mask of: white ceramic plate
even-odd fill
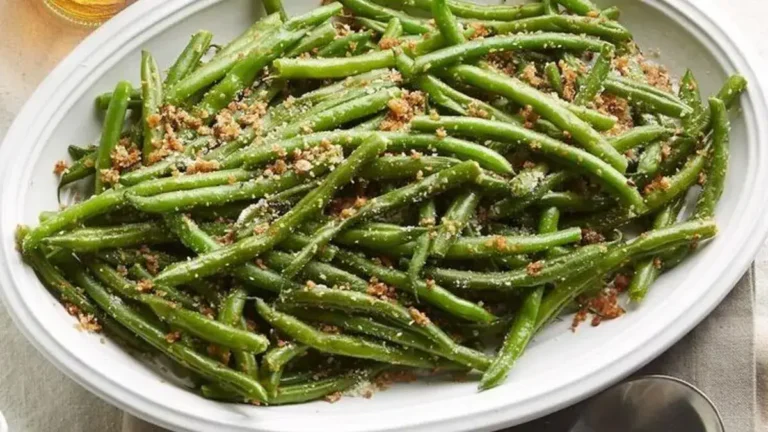
[[[719,237],[691,260],[663,277],[640,308],[595,329],[585,326],[573,335],[564,323],[553,326],[537,337],[504,386],[478,394],[474,383],[405,384],[375,395],[374,399],[345,398],[340,402],[269,408],[220,404],[207,401],[170,383],[99,336],[78,332],[72,320],[21,262],[12,240],[17,223],[35,224],[39,211],[56,209],[56,180],[51,171],[55,161],[65,156],[67,144],[92,142],[99,134],[100,125],[92,103],[95,95],[111,89],[119,78],[138,82],[140,49],[149,49],[167,67],[194,31],[204,28],[214,31],[217,41],[226,41],[250,24],[257,15],[252,0],[144,0],[134,5],[94,33],[54,70],[34,94],[14,123],[0,149],[0,282],[4,299],[17,325],[34,345],[65,373],[109,402],[150,421],[177,430],[284,431],[315,430],[353,431],[458,430],[487,430],[525,422],[581,400],[625,376],[657,356],[701,321],[725,296],[750,263],[768,229],[764,185],[768,184],[768,133],[764,119],[768,118],[763,85],[768,72],[747,50],[748,46],[702,1],[614,0],[623,10],[623,19],[644,48],[660,48],[663,62],[679,75],[686,65],[696,71],[705,95],[716,91],[728,73],[739,71],[750,80],[750,90],[741,100],[742,114],[734,116],[732,162],[725,194],[718,211]],[[314,6],[320,1],[285,0],[294,14]]]

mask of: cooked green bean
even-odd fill
[[[159,112],[163,97],[163,83],[161,79],[158,66],[153,56],[148,51],[142,51],[141,81],[142,97],[143,104],[142,111],[143,141],[142,152],[142,156],[145,163],[150,162],[150,156],[155,150],[161,146],[161,140],[163,139],[164,131]]]
[[[488,389],[499,385],[506,377],[513,366],[515,361],[519,358],[535,332],[535,325],[542,299],[544,287],[539,287],[533,289],[527,294],[508,334],[494,361],[484,374],[479,385],[480,389]]]
[[[593,3],[589,0],[555,0],[565,8],[577,14],[581,15],[588,16],[599,13],[600,9]]]
[[[376,376],[380,371],[384,369],[384,366],[379,366],[361,371],[352,371],[340,376],[305,383],[280,387],[276,396],[270,399],[269,403],[275,405],[282,405],[306,402],[324,397],[328,395],[343,391],[351,387],[360,382],[365,382]]]
[[[335,38],[337,33],[332,21],[329,20],[315,28],[315,29],[306,34],[296,45],[285,54],[286,57],[295,57],[307,52],[312,53],[332,42]]]
[[[391,50],[383,50],[353,57],[306,59],[276,59],[273,64],[280,76],[287,79],[314,79],[343,78],[383,68],[395,67],[395,53]]]
[[[614,53],[613,47],[607,45],[602,48],[600,55],[596,58],[590,71],[580,88],[578,93],[573,102],[578,105],[586,105],[592,102],[597,95],[602,91],[605,81],[610,71]]]
[[[362,32],[358,33],[352,33],[346,36],[334,40],[326,45],[317,52],[318,57],[345,57],[349,53],[353,55],[358,49],[363,47],[365,43],[371,40],[373,35],[372,32]]]
[[[665,97],[657,92],[651,90],[650,86],[631,85],[625,81],[613,78],[609,78],[604,81],[605,91],[628,100],[633,105],[639,108],[639,109],[661,114],[675,118],[684,118],[690,114],[692,110],[680,101],[672,99],[675,96]]]
[[[410,283],[415,286],[422,278],[421,274],[431,251],[433,244],[433,229],[436,222],[437,212],[433,198],[421,204],[419,212],[419,224],[428,228],[426,232],[422,234],[416,239],[415,244],[414,251],[408,266],[407,272]]]
[[[202,57],[209,49],[213,35],[210,31],[201,30],[193,35],[189,42],[176,61],[171,67],[166,74],[166,78],[164,82],[164,87],[170,87],[186,77],[197,67]]]
[[[723,101],[716,98],[710,98],[709,103],[713,127],[711,155],[705,173],[705,181],[702,192],[696,206],[695,217],[705,219],[712,218],[715,212],[715,208],[723,192],[728,165],[730,136],[730,123],[728,119],[727,110]]]
[[[619,24],[613,23],[606,25],[604,19],[598,18],[561,15],[546,15],[505,22],[491,22],[489,26],[498,34],[530,32],[558,32],[594,36],[604,39],[609,42],[618,43],[629,40],[633,37],[630,32]]]
[[[270,397],[272,398],[276,397],[285,365],[294,358],[302,355],[309,349],[307,345],[287,343],[285,345],[273,348],[264,355],[261,368],[262,382]]]
[[[60,178],[58,189],[60,191],[65,186],[74,182],[88,177],[96,172],[95,166],[96,156],[96,152],[93,151],[80,158],[63,172]]]
[[[441,128],[447,131],[473,136],[480,136],[487,139],[502,140],[506,142],[523,142],[533,151],[541,152],[546,155],[591,175],[609,189],[620,199],[627,204],[641,210],[645,208],[643,199],[635,188],[628,185],[628,179],[619,171],[615,169],[597,157],[585,151],[553,139],[545,135],[515,125],[473,118],[445,117],[435,120],[423,116],[414,118],[411,124],[415,130],[437,130]]]
[[[563,96],[563,91],[564,89],[562,77],[560,70],[556,64],[557,63],[550,62],[545,65],[544,72],[548,83],[551,88],[561,97]]]
[[[429,32],[431,29],[425,20],[411,16],[402,12],[378,5],[368,0],[341,0],[345,7],[349,9],[359,16],[367,17],[375,19],[381,19],[388,20],[394,18],[399,19],[404,30],[409,33],[414,34],[421,34]]]
[[[447,0],[433,0],[431,10],[436,24],[441,33],[450,45],[457,45],[465,43],[466,39],[462,33],[457,21],[447,3]]]
[[[101,137],[96,159],[95,166],[96,173],[95,180],[95,191],[98,195],[106,189],[102,176],[104,172],[112,169],[112,153],[119,141],[124,122],[132,87],[130,83],[125,81],[120,81],[116,86],[111,99],[105,118]]]
[[[458,0],[448,0],[447,4],[453,14],[459,17],[486,20],[512,21],[519,19],[543,14],[543,8],[541,4],[534,3],[519,5],[479,5],[473,2]],[[413,6],[426,10],[430,10],[431,4],[431,0],[412,0]]]
[[[45,238],[44,244],[68,249],[77,252],[90,252],[95,250],[168,243],[173,241],[174,237],[167,232],[162,226],[152,222],[129,224],[115,227],[95,228],[81,228]]]
[[[375,360],[383,362],[425,368],[431,368],[435,366],[435,362],[423,353],[411,349],[388,346],[371,340],[338,334],[325,333],[312,327],[289,315],[279,312],[267,305],[264,301],[257,299],[256,308],[261,317],[273,326],[293,339],[314,349],[331,354],[335,354],[352,357]]]

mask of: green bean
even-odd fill
[[[522,105],[533,107],[536,112],[563,130],[569,132],[573,138],[592,154],[607,162],[620,173],[625,172],[627,165],[627,161],[622,154],[616,151],[604,137],[577,116],[548,96],[517,79],[471,66],[459,66],[451,69],[451,74],[471,84],[500,94]]]
[[[276,397],[283,372],[284,366],[294,358],[304,354],[310,348],[304,345],[287,343],[289,344],[273,348],[264,355],[261,368],[262,382],[270,397],[272,398]]]
[[[334,240],[341,244],[351,246],[385,247],[401,245],[421,237],[427,230],[421,227],[402,227],[394,225],[395,229],[386,229],[382,225],[387,226],[387,224],[380,224],[371,223],[367,224],[362,224],[355,228],[341,232]]]
[[[555,62],[550,62],[545,65],[544,71],[548,84],[562,99],[564,87],[561,74],[559,69]]]
[[[103,310],[131,331],[176,362],[215,382],[225,383],[246,398],[266,402],[267,398],[266,392],[257,381],[243,374],[230,369],[204,355],[198,353],[183,343],[177,342],[169,342],[165,333],[135,312],[119,298],[108,293],[99,283],[94,280],[81,269],[75,268],[73,272],[76,281]]]
[[[375,19],[387,19],[397,18],[401,21],[401,25],[406,32],[413,34],[421,34],[429,32],[431,29],[427,24],[426,20],[414,17],[399,11],[387,8],[373,3],[367,0],[341,0],[345,7],[352,11],[357,15]]]
[[[517,290],[527,287],[533,287],[547,283],[559,281],[584,271],[598,258],[605,254],[608,247],[602,243],[579,248],[567,255],[535,262],[536,266],[529,268],[523,268],[506,272],[490,272],[486,273],[439,268],[430,268],[427,272],[436,282],[448,288],[476,290]]]
[[[290,30],[280,29],[274,35],[269,35],[251,49],[247,56],[237,62],[221,81],[205,94],[202,101],[195,107],[201,118],[211,118],[220,110],[229,104],[237,94],[252,84],[256,77],[263,68],[282,55],[286,50],[297,42],[306,34],[306,30]],[[290,27],[287,22],[284,27]]]
[[[347,58],[290,59],[282,58],[274,61],[273,65],[278,72],[280,77],[288,79],[314,79],[343,78],[383,68],[395,67],[395,56],[393,50],[384,50]]]
[[[747,88],[747,81],[742,75],[733,75],[728,78],[723,86],[718,92],[716,98],[722,100],[726,108],[730,108]],[[705,134],[709,129],[712,118],[711,112],[705,109],[700,116],[692,120],[688,128],[688,132],[694,136]]]
[[[668,138],[676,132],[659,125],[647,125],[633,128],[622,134],[608,140],[616,150],[622,153],[635,148],[640,147],[648,143],[658,140],[662,140]]]
[[[387,28],[387,23],[378,20],[355,16],[354,21],[359,24],[362,28],[366,28],[375,32],[381,34],[385,33]],[[391,19],[397,19],[396,17]]]
[[[343,219],[332,220],[316,231],[310,244],[299,253],[294,262],[282,273],[287,277],[293,277],[314,254],[316,250],[327,244],[342,231],[360,222],[382,214],[393,209],[426,199],[471,181],[479,175],[479,166],[474,162],[468,161],[436,173],[417,182],[393,191],[369,201],[361,207],[352,215]]]
[[[70,145],[67,149],[68,153],[73,160],[77,160],[81,159],[86,155],[94,153],[96,149],[96,147],[92,145],[88,145],[87,147],[83,147],[74,145]]]
[[[611,20],[616,21],[620,18],[621,13],[620,9],[616,6],[612,6],[602,10],[600,13],[600,16]]]
[[[480,196],[476,191],[469,190],[456,197],[449,208],[446,213],[442,218],[432,247],[431,254],[436,257],[440,258],[445,256],[448,250],[456,241],[460,232],[464,229],[475,212],[480,200]]]
[[[58,189],[59,193],[63,187],[76,181],[86,178],[95,173],[96,152],[93,151],[79,159],[63,172],[60,178]]]
[[[368,287],[368,282],[350,273],[340,269],[332,265],[316,261],[309,261],[301,271],[301,275],[307,280],[317,283],[325,284],[331,287],[336,286],[360,292],[365,292]],[[278,271],[282,271],[290,265],[294,259],[293,255],[286,253],[271,251],[263,256],[266,265]]]
[[[611,69],[611,64],[614,54],[614,50],[612,46],[605,45],[600,54],[595,60],[591,69],[573,102],[578,105],[586,105],[592,102],[597,95],[602,91],[605,81]]]
[[[296,307],[289,307],[290,312],[303,319],[316,322],[322,322],[340,327],[351,332],[371,336],[401,345],[430,353],[444,358],[449,359],[473,369],[485,370],[491,361],[488,357],[479,352],[452,342],[448,346],[443,346],[418,333],[384,324],[371,318],[354,316],[344,313],[325,310],[307,309]]]
[[[400,290],[412,293],[420,299],[455,316],[474,322],[488,322],[493,321],[495,317],[478,305],[457,297],[441,287],[421,281],[417,285],[412,285],[406,273],[376,265],[368,260],[353,253],[343,251],[339,251],[336,255],[335,261],[354,272],[363,275],[374,277]],[[408,253],[412,253],[412,248]]]
[[[457,259],[499,257],[543,251],[553,247],[577,242],[581,240],[581,231],[575,227],[554,233],[530,236],[489,236],[460,239],[449,248],[445,255],[445,259]]]
[[[121,185],[126,186],[132,186],[142,182],[165,176],[171,173],[185,163],[188,157],[194,157],[199,152],[207,148],[213,142],[211,137],[200,137],[185,146],[184,155],[174,154],[169,156],[164,159],[149,166],[145,166],[123,174],[120,178]]]
[[[702,115],[704,111],[704,109],[698,83],[691,70],[687,69],[680,82],[679,97],[682,101],[692,109],[691,115],[687,116],[681,121],[684,128],[690,127],[692,121]]]
[[[161,79],[158,66],[153,56],[147,51],[142,51],[141,76],[142,101],[143,105],[142,112],[143,139],[142,152],[143,161],[148,164],[151,154],[160,146],[164,133],[163,125],[159,118],[160,105],[163,99],[163,83]]]
[[[140,89],[131,89],[130,96],[128,103],[128,108],[132,110],[141,110],[142,104],[142,97]],[[95,98],[95,105],[99,111],[106,111],[112,99],[113,93],[111,92],[106,92],[99,95]]]
[[[716,98],[710,98],[709,103],[713,127],[711,155],[705,173],[706,179],[694,213],[695,218],[708,219],[714,217],[715,209],[724,189],[725,180],[728,167],[730,136],[730,123],[728,118],[727,109],[722,101]]]
[[[431,75],[424,75],[415,79],[414,84],[423,90],[428,92],[430,95],[437,94],[445,98],[435,100],[435,102],[460,114],[469,116],[470,110],[474,110],[474,116],[512,123],[519,123],[514,117],[478,99],[473,98],[458,91]]]
[[[250,28],[242,37],[223,49],[210,61],[198,67],[188,75],[166,90],[165,98],[167,102],[178,104],[223,78],[241,59],[245,55],[249,53],[254,46],[258,46],[264,36],[276,30],[282,24],[279,15],[274,14],[266,17]]]
[[[646,295],[650,287],[661,273],[661,269],[658,265],[659,257],[651,257],[637,262],[634,267],[634,274],[628,289],[628,294],[631,301],[640,302]],[[684,200],[681,199],[676,202],[669,204],[655,216],[653,224],[653,229],[660,229],[675,224]]]
[[[630,85],[626,82],[613,78],[608,78],[604,83],[605,91],[628,100],[633,105],[642,110],[646,110],[675,118],[684,118],[691,114],[691,108],[679,101],[673,100],[674,96],[664,97],[658,93],[649,91],[648,86]]]
[[[595,36],[613,43],[625,42],[632,39],[631,33],[624,27],[616,23],[606,24],[604,18],[597,18],[562,15],[546,15],[505,22],[492,22],[487,25],[499,34],[530,32],[530,33],[539,32],[571,33],[579,35]]]
[[[126,81],[121,81],[116,86],[106,114],[95,165],[96,174],[95,179],[95,193],[100,195],[106,188],[102,179],[102,170],[108,170],[112,168],[112,162],[111,155],[119,140],[125,117],[132,88],[130,83]]]
[[[289,139],[301,134],[308,130],[320,132],[326,130],[332,129],[350,122],[378,113],[386,108],[389,102],[400,97],[403,92],[397,88],[383,88],[371,94],[347,101],[336,106],[295,122],[289,125],[279,132],[279,138],[284,139]]]
[[[361,131],[367,131],[372,132],[380,130],[381,125],[388,115],[387,111],[374,116],[363,122],[355,126],[352,130]]]
[[[521,355],[535,332],[535,324],[543,296],[544,287],[539,287],[531,290],[526,296],[520,310],[517,314],[500,350],[492,364],[482,377],[479,388],[485,390],[499,385],[507,376],[516,361]]]
[[[377,181],[390,180],[407,179],[416,177],[421,170],[422,173],[430,173],[437,172],[456,165],[462,161],[452,158],[436,156],[422,156],[418,158],[414,158],[410,156],[385,156],[378,159],[371,164],[366,171],[364,178]]]
[[[565,8],[577,14],[587,16],[600,12],[600,9],[593,3],[589,0],[555,0]]]
[[[264,0],[263,3],[265,10],[267,14],[271,14],[275,13],[280,15],[283,20],[287,20],[288,16],[283,5],[281,0]]]
[[[559,15],[559,8],[557,3],[556,0],[542,0],[541,3],[543,7],[544,11],[544,15]]]
[[[97,228],[81,228],[45,238],[43,244],[65,248],[77,252],[90,252],[102,249],[106,249],[169,243],[175,240],[162,226],[152,222],[146,222],[113,227]]]
[[[145,301],[160,318],[173,326],[177,327],[203,339],[226,347],[256,353],[264,352],[269,345],[269,341],[262,335],[243,330],[209,319],[198,313],[182,309],[173,303],[154,296],[148,296]]]
[[[535,3],[519,5],[480,5],[466,1],[452,0],[448,0],[447,5],[454,14],[459,17],[483,20],[488,20],[511,21],[519,19],[543,14],[543,8],[541,4]],[[411,3],[416,7],[425,10],[430,10],[432,0],[413,0]]]
[[[270,399],[270,404],[277,405],[281,405],[308,402],[334,393],[343,391],[351,387],[360,382],[364,382],[374,377],[382,370],[383,366],[378,366],[362,372],[355,371],[339,376],[311,382],[280,387],[276,396]]]
[[[537,163],[532,166],[524,167],[509,183],[510,188],[513,197],[520,198],[526,197],[533,193],[542,180],[545,178],[550,169],[549,165],[545,163]]]
[[[479,119],[451,117],[442,116],[437,122],[422,115],[413,119],[411,123],[412,128],[416,130],[435,130],[442,128],[450,132],[458,132],[465,135],[480,136],[487,139],[498,139],[506,142],[515,141],[520,141],[528,144],[531,149],[570,165],[593,176],[625,203],[634,207],[639,211],[646,207],[638,191],[628,185],[628,179],[618,171],[595,156],[580,149],[570,146],[546,136],[515,125]]]
[[[462,33],[456,19],[448,5],[446,0],[433,0],[431,9],[432,15],[440,32],[447,41],[449,45],[457,45],[465,43],[466,39]]]
[[[317,52],[318,57],[345,57],[349,52],[352,56],[358,49],[364,46],[366,42],[372,40],[373,33],[369,31],[368,32],[350,33],[349,35],[338,38],[327,44]]]
[[[421,204],[419,212],[419,224],[428,227],[428,230],[416,239],[414,251],[408,266],[407,273],[410,283],[415,286],[422,279],[421,274],[424,266],[430,253],[433,244],[432,235],[433,229],[436,221],[437,213],[435,206],[434,200],[431,199]]]
[[[136,193],[127,193],[126,198],[134,207],[144,212],[155,213],[163,213],[174,212],[192,209],[198,207],[210,207],[239,201],[254,200],[298,186],[314,175],[321,175],[329,169],[326,165],[314,166],[307,174],[301,174],[291,171],[279,176],[268,178],[262,178],[245,182],[240,182],[228,185],[205,187],[192,190],[170,192],[151,196],[142,196]]]
[[[599,51],[606,42],[579,36],[557,33],[537,33],[533,34],[523,34],[507,36],[498,36],[475,40],[459,45],[444,48],[417,58],[415,62],[415,73],[419,74],[441,69],[452,65],[481,57],[492,52],[528,50],[559,49],[581,51]]]
[[[396,39],[401,37],[404,30],[401,22],[399,18],[394,17],[389,20],[386,27],[382,33],[381,40],[392,39]]]
[[[431,368],[436,365],[429,357],[415,350],[389,346],[369,340],[344,335],[330,334],[319,331],[291,316],[277,311],[267,305],[264,301],[256,299],[256,307],[258,312],[268,323],[296,341],[322,352],[358,358],[369,359],[394,364],[425,368]]]
[[[201,30],[194,34],[189,42],[176,61],[167,72],[164,87],[170,87],[186,77],[197,67],[202,57],[209,49],[213,35],[210,31]]]
[[[271,249],[287,237],[295,228],[320,212],[330,200],[334,192],[349,181],[363,166],[386,148],[386,139],[378,135],[374,135],[355,151],[325,179],[321,185],[306,196],[287,213],[273,223],[265,233],[257,236],[246,238],[235,243],[205,254],[186,262],[177,264],[166,269],[156,277],[156,282],[174,285],[216,273],[225,267],[234,266]]]
[[[291,49],[284,55],[287,57],[296,57],[304,53],[313,53],[316,49],[318,50],[322,47],[326,46],[334,40],[337,34],[332,20],[327,21],[308,33]]]

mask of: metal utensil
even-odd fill
[[[616,431],[629,432],[684,431],[689,432],[724,432],[724,427],[720,416],[714,404],[699,390],[687,382],[668,376],[654,375],[634,379],[614,386],[593,399],[569,432],[612,432]]]

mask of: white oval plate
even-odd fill
[[[39,283],[31,270],[23,265],[12,241],[17,223],[35,224],[39,211],[56,209],[56,180],[51,171],[56,160],[65,156],[67,144],[93,142],[101,128],[92,101],[97,94],[111,89],[118,79],[138,80],[139,50],[148,48],[167,68],[193,32],[203,27],[214,32],[218,41],[227,41],[252,22],[256,15],[251,0],[146,0],[133,5],[88,38],[50,74],[23,108],[0,147],[0,238],[0,284],[4,300],[17,325],[43,354],[65,373],[107,401],[152,422],[177,430],[276,431],[325,430],[343,431],[486,430],[522,423],[586,398],[644,365],[686,334],[722,300],[750,264],[768,230],[764,187],[768,182],[768,131],[764,120],[768,117],[763,83],[768,71],[746,50],[746,46],[704,1],[619,0],[612,2],[622,8],[624,21],[644,48],[660,48],[665,62],[679,75],[687,65],[696,72],[705,95],[715,92],[728,74],[738,71],[750,80],[750,90],[741,100],[742,114],[734,116],[732,162],[726,190],[718,212],[721,235],[703,251],[659,281],[640,308],[595,329],[585,326],[573,335],[565,322],[552,326],[537,337],[504,386],[478,394],[474,383],[401,384],[370,399],[344,398],[337,404],[324,403],[268,408],[212,403],[166,381],[148,366],[137,361],[98,336],[76,331],[73,321]],[[313,7],[318,0],[285,0],[294,13]]]

